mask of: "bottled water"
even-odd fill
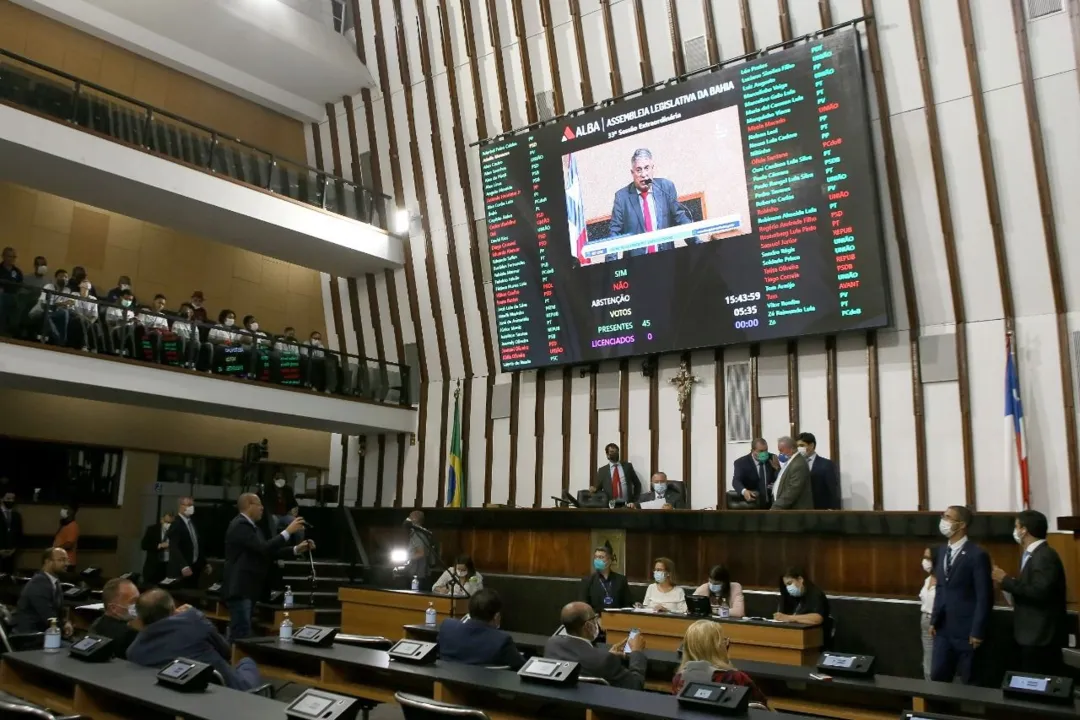
[[[425,624],[429,626],[435,626],[437,623],[437,615],[436,610],[433,603],[429,603],[429,605],[425,613]]]
[[[61,647],[61,631],[56,618],[49,618],[50,625],[45,632],[44,643],[44,648],[46,652],[58,652]]]
[[[279,640],[283,642],[291,642],[293,633],[293,625],[288,613],[284,613],[284,618],[279,629]]]
[[[290,586],[286,585],[283,601],[283,607],[288,608],[292,608],[294,605],[294,596]]]
[[[730,614],[730,610],[728,602],[725,598],[721,602],[719,609],[719,617],[724,618],[729,618]]]
[[[418,576],[414,576],[411,582],[411,590],[415,592],[415,591],[419,591],[419,580]]]

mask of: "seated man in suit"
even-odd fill
[[[137,631],[131,626],[131,622],[137,618],[136,602],[139,597],[139,590],[130,580],[122,578],[112,578],[104,585],[102,597],[105,613],[93,623],[88,631],[92,634],[112,639],[111,647],[115,657],[125,659],[128,648],[137,635]]]
[[[51,619],[56,619],[62,628],[64,636],[71,636],[72,628],[70,622],[64,621],[63,610],[63,593],[58,576],[64,572],[68,564],[67,552],[61,548],[50,548],[43,553],[41,570],[35,574],[22,590],[19,597],[13,619],[15,633],[28,633],[43,632],[49,628]]]
[[[732,489],[743,496],[744,500],[755,505],[758,509],[768,509],[771,505],[772,490],[780,468],[778,459],[769,452],[767,441],[762,438],[757,438],[752,441],[750,454],[735,459],[733,466]]]
[[[842,509],[840,476],[836,464],[831,460],[816,453],[816,438],[812,433],[805,432],[798,434],[797,443],[798,452],[806,457],[810,470],[810,477],[814,509]]]
[[[675,483],[669,482],[665,472],[658,472],[652,476],[651,481],[652,489],[647,493],[642,494],[639,500],[639,504],[660,500],[664,501],[663,509],[685,509],[687,504],[682,483]]]
[[[478,591],[469,600],[469,617],[465,620],[452,619],[444,620],[439,629],[438,641],[440,656],[442,660],[482,666],[506,666],[515,671],[523,666],[525,659],[516,647],[510,635],[500,629],[501,621],[501,599],[496,591],[486,588]]]
[[[640,634],[630,640],[630,654],[623,654],[622,645],[614,645],[609,652],[598,648],[592,644],[600,632],[600,617],[587,603],[573,602],[563,607],[560,620],[567,634],[551,636],[545,646],[544,657],[557,660],[577,662],[581,667],[581,675],[602,678],[612,686],[641,691],[644,687],[647,662],[644,637]],[[628,659],[629,669],[623,666],[623,658]]]
[[[651,151],[645,147],[634,150],[631,160],[631,183],[619,189],[614,197],[609,230],[610,238],[622,235],[634,235],[691,223],[692,219],[686,207],[679,202],[675,184],[669,179],[654,177],[655,166]],[[631,250],[628,255],[637,256],[674,248],[674,240],[642,248]],[[692,236],[685,239],[688,244],[697,244],[698,240]],[[615,259],[609,255],[607,259]]]
[[[246,692],[259,686],[261,682],[257,666],[251,658],[243,658],[234,668],[230,663],[230,646],[201,612],[187,606],[176,608],[173,598],[164,590],[155,588],[144,593],[136,603],[138,619],[144,627],[128,648],[127,659],[139,665],[150,667],[163,667],[178,657],[183,657],[209,664],[220,673],[228,687]]]
[[[803,510],[814,509],[809,467],[806,458],[797,452],[795,442],[789,436],[782,436],[778,441],[779,459],[782,465],[774,487],[774,500],[771,510]]]
[[[620,461],[620,450],[617,444],[610,443],[604,448],[608,463],[599,467],[596,472],[593,483],[589,490],[593,492],[603,491],[610,500],[621,501],[629,507],[636,507],[636,501],[641,493],[641,482],[632,464]]]

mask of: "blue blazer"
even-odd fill
[[[944,565],[948,550],[947,545],[940,550],[935,567],[937,582],[934,607],[930,622],[940,636],[955,640],[965,640],[970,637],[985,639],[994,597],[989,554],[969,539],[954,560],[947,580]]]
[[[833,461],[820,455],[815,456],[810,474],[814,509],[842,509],[841,485],[837,466]]]
[[[159,621],[142,630],[127,649],[127,659],[139,665],[150,667],[163,667],[178,657],[183,657],[209,664],[221,673],[228,687],[243,691],[250,690],[243,676],[235,672],[229,661],[231,654],[230,646],[201,612],[191,609]]]
[[[506,632],[479,621],[464,621],[456,619],[449,619],[442,622],[439,629],[438,640],[440,658],[448,661],[481,666],[507,666],[516,671],[524,665],[525,659],[518,650],[510,635]]]
[[[632,183],[620,189],[615,195],[609,228],[609,236],[632,235],[646,232],[639,193]],[[657,217],[651,218],[654,231],[693,222],[687,209],[679,202],[676,187],[672,181],[662,178],[654,178],[651,190]],[[674,241],[659,244],[657,249],[662,251],[674,247]],[[642,255],[648,253],[646,247],[628,252],[630,256]],[[697,238],[686,238],[690,244],[697,244]]]

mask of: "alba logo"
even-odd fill
[[[564,127],[563,141],[571,140],[575,139],[576,136],[573,130],[570,126]]]
[[[573,140],[579,137],[591,134],[595,132],[599,132],[602,128],[600,122],[589,122],[582,126],[579,126],[575,129],[568,126],[564,128],[563,139],[562,141]]]

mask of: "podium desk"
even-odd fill
[[[468,611],[469,597],[454,597],[429,592],[389,589],[342,587],[337,594],[342,606],[341,632],[348,634],[382,636],[391,639],[400,639],[403,625],[424,622],[426,610],[430,604],[434,604],[438,621],[452,617],[463,617]]]
[[[823,642],[823,627],[759,620],[713,618],[708,621],[723,623],[724,634],[730,639],[730,655],[733,660],[749,660],[790,665],[815,665],[818,659]],[[603,610],[602,623],[609,644],[624,643],[632,628],[637,628],[645,638],[647,649],[676,651],[681,644],[687,628],[701,618],[684,615],[630,610]]]

